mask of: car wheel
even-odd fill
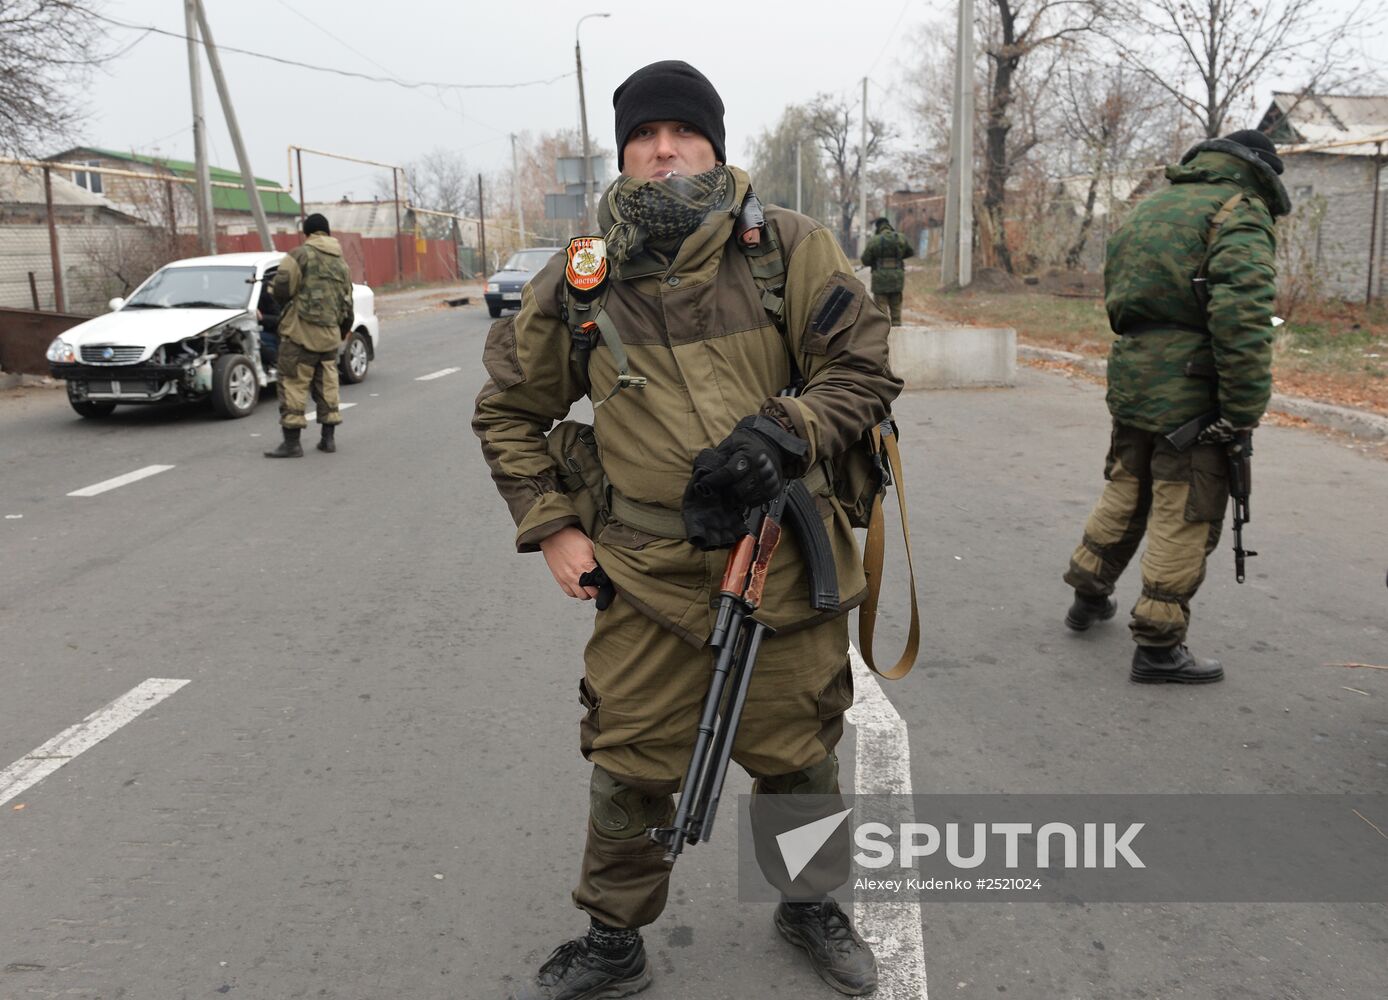
[[[371,355],[367,339],[360,331],[354,331],[349,337],[340,356],[339,367],[342,381],[351,384],[361,383],[365,378],[371,362]]]
[[[488,303],[487,307],[490,317],[494,319],[501,317],[502,305]]]
[[[74,398],[72,391],[71,383],[68,383],[68,400],[73,410],[82,417],[88,419],[100,419],[110,416],[116,407],[114,403],[99,402]]]
[[[217,357],[213,366],[211,404],[214,411],[218,416],[230,419],[245,417],[253,411],[259,400],[260,388],[255,371],[249,359],[240,354],[228,354]]]

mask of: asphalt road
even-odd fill
[[[514,555],[511,526],[468,427],[487,321],[480,305],[388,319],[386,347],[365,383],[347,387],[338,454],[271,463],[259,456],[278,436],[271,396],[245,421],[221,422],[204,409],[121,410],[102,423],[79,420],[59,392],[27,390],[0,399],[0,770],[151,677],[189,681],[180,689],[0,808],[0,998],[464,998],[502,997],[584,921],[568,900],[585,826],[587,768],[577,753],[577,676],[591,607],[561,597],[539,557]],[[924,657],[908,680],[884,688],[909,727],[916,792],[1384,792],[1388,785],[1388,673],[1324,665],[1386,662],[1387,465],[1311,432],[1270,427],[1259,433],[1249,584],[1236,587],[1226,544],[1196,605],[1195,650],[1225,660],[1226,682],[1196,690],[1135,687],[1125,679],[1131,644],[1121,620],[1074,637],[1060,623],[1069,596],[1058,579],[1099,487],[1107,424],[1099,387],[1028,369],[1015,390],[910,393],[899,402],[926,628]],[[1388,913],[1382,904],[1073,905],[924,904],[922,929],[930,997],[1109,998],[1381,998],[1387,993]],[[652,999],[831,996],[774,933],[765,904],[737,903],[732,835],[682,857],[667,913],[647,934],[657,979]],[[878,647],[894,652],[904,636],[904,583],[889,575]],[[68,493],[154,464],[173,468],[93,497]],[[1125,611],[1139,587],[1134,574],[1119,588]],[[843,752],[846,775],[855,767],[851,728]]]

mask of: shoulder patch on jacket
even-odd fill
[[[809,323],[804,335],[802,350],[809,354],[824,354],[834,336],[856,322],[862,307],[861,285],[855,278],[843,272],[835,272],[828,280],[815,301],[810,313]]]

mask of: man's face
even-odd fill
[[[642,124],[633,131],[623,150],[623,175],[642,180],[654,179],[663,180],[676,173],[687,176],[703,173],[713,168],[717,162],[711,141],[688,123],[673,121],[656,121]]]

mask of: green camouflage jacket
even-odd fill
[[[871,290],[873,294],[894,294],[902,292],[904,285],[904,259],[913,255],[913,251],[908,241],[890,226],[885,226],[866,242],[861,258],[862,263],[872,269]]]
[[[696,453],[721,441],[741,418],[759,412],[779,419],[809,444],[808,464],[834,459],[883,417],[902,385],[887,366],[888,318],[868,298],[830,231],[805,216],[767,205],[766,214],[785,250],[785,336],[769,318],[746,257],[733,243],[733,224],[750,182],[745,172],[733,167],[726,200],[682,244],[672,262],[642,252],[616,269],[602,306],[620,334],[633,375],[649,378],[645,388],[620,391],[594,410],[593,426],[603,469],[612,490],[638,503],[679,511]],[[596,346],[586,362],[573,350],[571,332],[563,317],[566,254],[560,253],[524,287],[520,312],[491,326],[482,360],[490,376],[477,399],[473,425],[494,480],[515,521],[517,549],[533,552],[541,539],[581,519],[546,448],[546,433],[583,396],[603,401],[618,377],[617,363],[607,346]],[[656,622],[698,647],[711,631],[727,551],[701,552],[687,541],[647,535],[610,517],[594,537],[597,559],[627,601]],[[833,614],[816,612],[808,605],[806,568],[793,532],[785,534],[767,579],[761,620],[778,629],[813,625]],[[817,498],[832,548],[844,612],[862,602],[867,585],[848,517],[832,494]],[[791,353],[807,384],[798,398],[776,396],[791,378]],[[599,221],[611,223],[608,191]]]
[[[1275,218],[1290,211],[1289,197],[1276,173],[1245,147],[1220,138],[1199,143],[1165,173],[1172,185],[1141,202],[1109,242],[1105,271],[1106,305],[1111,327],[1118,336],[1109,355],[1107,403],[1119,423],[1160,433],[1170,432],[1196,416],[1216,409],[1235,426],[1251,426],[1261,418],[1270,396],[1275,282]],[[1216,233],[1208,262],[1208,306],[1203,311],[1191,283],[1205,254],[1212,219],[1233,195],[1244,195]]]

